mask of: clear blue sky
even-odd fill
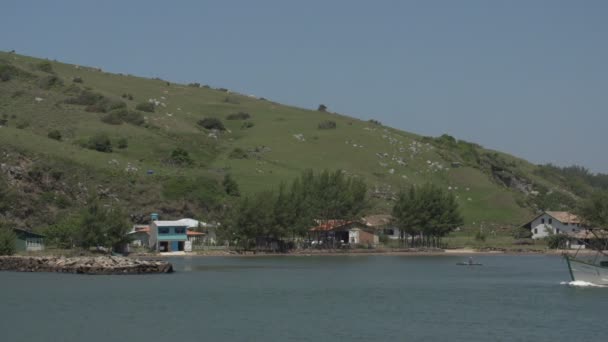
[[[53,1],[3,0],[0,27],[0,49],[35,56],[100,67],[108,71],[158,77],[176,82],[199,82],[310,109],[323,102],[333,111],[365,119],[374,118],[394,127],[425,135],[448,133],[458,138],[517,155],[536,163],[579,164],[599,173],[608,171],[608,0],[441,1],[270,0],[256,1]]]

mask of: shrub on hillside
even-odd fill
[[[64,83],[61,79],[54,75],[50,75],[42,78],[38,80],[38,86],[42,89],[47,90],[52,88],[55,87],[63,86]]]
[[[149,102],[142,102],[136,105],[136,109],[141,111],[148,112],[152,113],[155,112],[155,106],[153,103]]]
[[[125,137],[121,138],[117,141],[117,147],[120,149],[124,149],[128,147],[128,142],[127,138],[123,138]]]
[[[208,118],[205,118],[197,122],[198,125],[206,129],[212,130],[213,129],[221,131],[227,130],[226,129],[224,125],[219,119],[212,117]]]
[[[113,110],[102,117],[101,121],[108,124],[119,125],[123,123],[128,123],[137,126],[142,126],[145,122],[143,115],[139,112],[123,108]]]
[[[236,148],[229,154],[229,158],[234,159],[247,159],[248,157],[248,155],[246,151],[240,148]]]
[[[81,90],[78,95],[69,98],[64,101],[66,104],[81,105],[86,105],[84,106],[92,105],[103,99],[104,97],[103,95],[93,92],[89,90]]]
[[[170,162],[175,165],[181,166],[185,166],[192,165],[193,161],[189,155],[189,153],[185,150],[181,148],[176,148],[176,149],[172,151],[170,158]]]
[[[101,118],[101,121],[107,124],[115,125],[119,125],[123,123],[124,122],[122,117],[119,112],[115,111],[108,113]]]
[[[13,75],[11,71],[8,67],[9,66],[1,65],[0,66],[0,81],[2,82],[6,82],[11,80]]]
[[[326,112],[327,110],[327,106],[323,104],[320,104],[317,109],[318,111],[322,112]]]
[[[336,129],[337,126],[335,121],[327,120],[318,124],[318,128],[321,129]]]
[[[368,119],[368,122],[373,124],[375,125],[382,126],[382,123],[379,121],[374,119],[370,119],[369,121]]]
[[[102,113],[106,113],[115,110],[122,109],[126,109],[127,106],[125,102],[118,100],[113,100],[103,97],[95,103],[86,107],[85,111],[89,112]]]
[[[240,101],[236,98],[232,96],[227,96],[224,100],[225,103],[234,104],[240,104]]]
[[[83,83],[83,79],[80,77],[73,77],[72,80],[72,82],[77,83]]]
[[[108,153],[112,152],[112,144],[109,138],[106,134],[101,133],[91,137],[87,142],[86,146],[88,149],[95,150],[101,152]]]
[[[189,83],[188,86],[191,87],[199,88],[201,86],[200,83],[196,82],[192,82],[194,83]]]
[[[254,123],[250,121],[247,121],[242,124],[241,129],[247,129],[253,127],[254,127]]]
[[[49,132],[47,136],[48,136],[48,138],[59,141],[61,141],[62,137],[61,132],[58,130],[53,130]]]
[[[36,65],[36,69],[37,69],[44,72],[51,73],[53,72],[52,64],[51,63],[47,61],[42,61],[44,62],[41,62]]]
[[[123,98],[130,100],[133,100],[134,98],[132,94],[128,93],[123,93],[122,95],[122,99]]]
[[[240,196],[240,191],[238,185],[234,179],[232,178],[230,174],[226,174],[222,183],[223,186],[225,191],[229,196],[238,197]]]
[[[246,120],[251,118],[251,116],[249,113],[243,112],[239,112],[237,113],[231,114],[226,117],[227,120]]]

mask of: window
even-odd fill
[[[560,233],[560,229],[557,229],[555,230],[557,235],[558,234]]]
[[[545,223],[545,219],[543,217],[541,220],[542,225],[543,224]]]
[[[165,227],[160,227],[158,230],[159,234],[169,234],[169,228]]]
[[[385,229],[384,231],[385,235],[394,235],[394,230],[392,229]]]
[[[549,224],[552,224],[552,218],[549,218],[548,221]]]
[[[176,227],[175,230],[175,234],[185,234],[185,228],[183,227]]]
[[[534,234],[538,234],[538,230],[536,227],[534,230]]]

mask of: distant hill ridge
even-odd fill
[[[225,195],[220,180],[229,173],[245,194],[272,188],[291,180],[306,169],[338,169],[366,180],[374,206],[370,212],[389,213],[395,193],[403,187],[432,182],[454,192],[463,211],[467,225],[474,226],[482,222],[500,225],[512,225],[522,222],[539,209],[566,210],[598,184],[583,180],[577,187],[557,168],[540,167],[518,158],[445,135],[437,138],[425,137],[388,127],[375,120],[365,121],[327,111],[327,107],[321,105],[318,110],[306,110],[195,83],[187,85],[127,75],[107,73],[99,69],[28,57],[10,52],[0,52],[0,186],[6,183],[6,190],[0,193],[0,202],[22,203],[5,212],[4,219],[21,222],[27,226],[46,225],[92,196],[124,204],[132,214],[134,221],[143,220],[150,211],[161,211],[167,216],[188,216],[215,215]]]

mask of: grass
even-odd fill
[[[433,182],[455,193],[462,208],[467,226],[476,227],[482,222],[501,224],[519,224],[531,214],[529,209],[521,208],[516,201],[520,195],[492,181],[486,173],[472,167],[450,168],[453,155],[422,141],[421,136],[341,115],[286,106],[269,101],[208,88],[190,87],[154,79],[108,73],[92,68],[55,62],[49,62],[55,75],[65,84],[41,90],[35,78],[16,78],[0,84],[0,115],[17,115],[0,132],[0,144],[13,147],[26,154],[68,160],[96,174],[126,175],[120,170],[129,164],[139,170],[129,178],[147,186],[146,170],[154,170],[155,175],[169,179],[180,176],[195,179],[202,175],[218,180],[227,172],[231,173],[245,194],[276,187],[282,182],[290,181],[305,169],[343,169],[348,173],[365,179],[370,188],[389,188],[393,191],[427,182]],[[63,104],[68,95],[64,93],[75,77],[83,80],[77,87],[86,87],[112,100],[125,101],[129,110],[134,110],[137,104],[152,99],[160,103],[153,113],[142,112],[148,127],[125,124],[111,125],[101,122],[102,114],[84,112],[84,106]],[[128,139],[128,147],[107,154],[81,148],[79,144],[98,132],[107,133],[115,145],[120,138]],[[42,60],[0,51],[0,59],[41,78],[50,75],[35,68]],[[193,167],[176,168],[165,163],[171,152],[178,147],[185,149],[195,162]],[[536,166],[506,154],[500,154],[538,184],[551,184],[532,174]],[[228,131],[215,134],[198,126],[196,122],[206,117],[220,118]],[[263,146],[271,148],[257,158],[237,159],[228,157],[235,148],[249,150]],[[229,116],[239,112],[250,113],[253,127],[241,130],[242,120],[226,120]],[[389,212],[393,203],[389,201],[376,199],[372,212]],[[327,121],[335,121],[337,129],[319,130],[318,124]],[[62,133],[62,141],[47,139],[48,132],[55,129]],[[16,129],[16,120],[26,120],[30,125],[24,129]],[[121,98],[124,93],[133,94],[133,99]],[[11,97],[17,91],[23,92],[21,96]],[[304,137],[304,141],[298,140],[295,135]],[[147,207],[154,204],[147,200]]]

